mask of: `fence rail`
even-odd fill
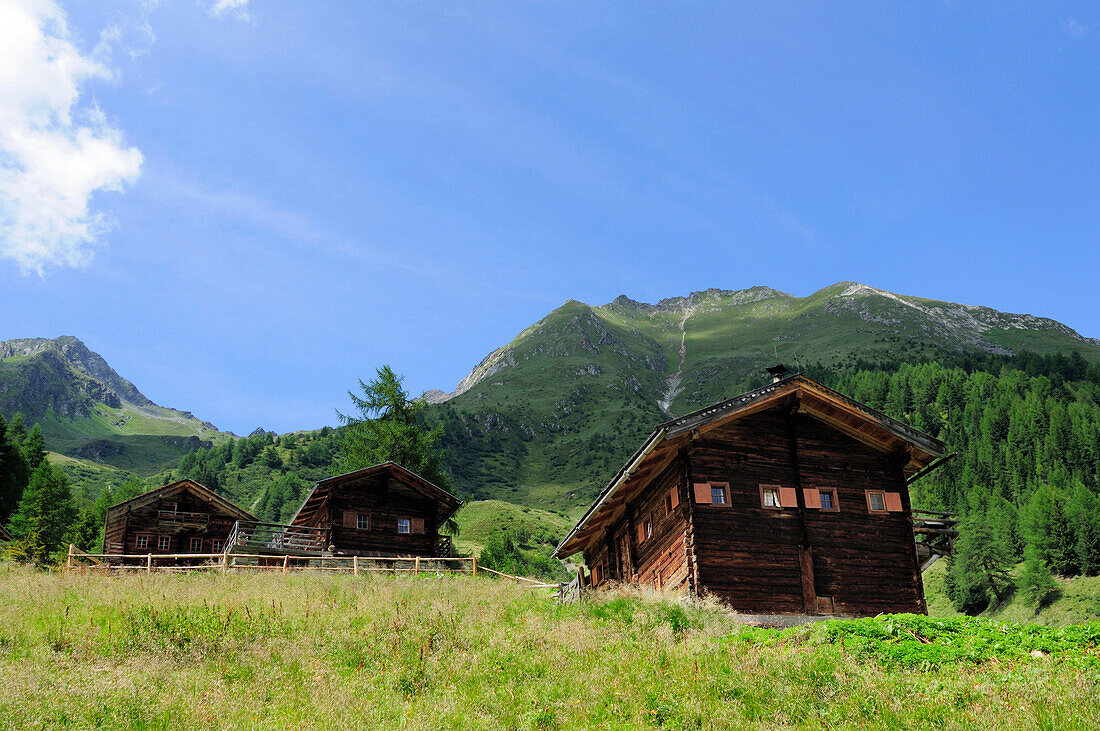
[[[67,569],[90,572],[174,572],[197,571],[272,571],[286,573],[293,571],[327,571],[357,574],[366,573],[478,573],[477,558],[455,557],[388,557],[332,556],[249,553],[113,554],[93,554],[84,552],[71,545],[66,564]]]
[[[383,557],[271,554],[255,553],[109,554],[91,554],[70,545],[66,566],[67,570],[85,573],[179,573],[199,571],[221,572],[274,572],[286,574],[293,572],[333,572],[357,575],[375,573],[396,574],[482,573],[510,580],[532,589],[553,589],[551,597],[565,602],[575,601],[580,594],[581,584],[579,577],[568,583],[550,583],[524,577],[516,576],[479,566],[476,557]]]

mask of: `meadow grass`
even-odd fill
[[[1090,625],[1029,639],[1032,629],[982,620],[891,617],[781,630],[746,628],[716,604],[626,590],[604,593],[572,605],[561,605],[535,590],[483,577],[209,574],[110,577],[42,572],[0,565],[0,727],[243,728],[727,728],[796,726],[806,728],[1095,728],[1100,726],[1100,629]]]

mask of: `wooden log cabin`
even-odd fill
[[[193,480],[181,480],[155,489],[109,507],[106,512],[103,551],[108,554],[155,554],[220,553],[237,520],[255,521],[256,517]]]
[[[907,482],[937,467],[944,460],[944,443],[800,375],[778,377],[769,385],[662,424],[611,481],[554,552],[561,559],[581,552],[591,573],[590,586],[622,581],[718,598],[743,613],[863,616],[887,612],[926,612],[921,576],[917,559]]]
[[[429,481],[393,462],[387,462],[319,481],[294,518],[291,525],[323,529],[328,549],[336,554],[387,557],[436,557],[449,554],[449,537],[439,535],[439,527],[459,509],[462,501]]]

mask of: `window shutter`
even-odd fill
[[[795,488],[791,487],[780,487],[779,490],[780,506],[786,508],[790,508],[797,507],[797,492]]]
[[[887,512],[899,512],[903,511],[900,493],[894,492],[885,492],[885,501]]]
[[[674,509],[679,506],[679,501],[678,488],[673,487],[670,492],[671,507]]]
[[[411,521],[411,532],[415,534],[421,534],[425,533],[425,520],[422,518],[412,518]]]
[[[342,515],[343,515],[342,527],[347,528],[356,528],[357,524],[357,512],[349,510],[344,510]]]
[[[705,483],[694,483],[694,490],[695,502],[699,504],[710,504],[712,503],[710,483],[703,482]]]
[[[812,488],[804,488],[803,491],[804,501],[807,508],[820,509],[821,506],[819,490]]]
[[[644,542],[646,538],[644,524],[639,524],[637,527],[637,542],[640,544]]]

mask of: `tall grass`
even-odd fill
[[[620,591],[564,607],[535,590],[477,576],[165,575],[115,577],[51,574],[0,566],[0,727],[249,728],[554,728],[931,727],[1094,728],[1100,726],[1100,663],[1088,634],[1043,653],[990,651],[919,664],[882,660],[873,649],[914,633],[893,626],[888,630],[810,628],[779,632],[744,628],[715,604],[684,605],[670,597]],[[956,629],[917,629],[915,643],[938,642]]]

